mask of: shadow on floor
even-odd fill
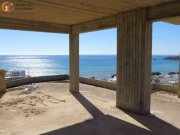
[[[180,129],[179,129],[168,123],[162,120],[155,116],[144,116],[138,115],[131,113],[125,111],[125,113],[140,123],[146,127],[151,130],[152,133],[150,134],[155,135],[180,135]]]
[[[5,92],[4,93],[0,93],[0,99],[4,96]]]
[[[104,113],[99,110],[99,109],[88,100],[80,93],[72,93],[72,94],[82,105],[94,118],[96,118],[102,115],[104,115]]]
[[[94,118],[90,120],[85,121],[81,123],[78,123],[74,125],[59,129],[45,133],[41,134],[44,135],[133,135],[178,135],[180,134],[180,130],[177,128],[154,116],[141,116],[126,112],[129,116],[133,118],[149,129],[149,130],[139,127],[123,120],[119,119],[116,118],[110,115],[106,115],[102,112],[82,95],[79,93],[75,93],[77,94],[72,94],[83,106]]]

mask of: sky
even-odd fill
[[[6,30],[0,29],[0,55],[69,55],[69,38],[68,34],[57,34],[38,32],[19,31],[15,30]],[[107,54],[111,55],[112,54],[116,54],[117,40],[117,29],[109,29],[107,30],[103,30],[99,31],[80,34],[80,54]],[[169,54],[178,55],[180,52],[180,25],[175,25],[167,23],[162,22],[153,23],[153,42],[152,54],[158,54],[162,55]]]

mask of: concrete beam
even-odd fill
[[[82,23],[73,25],[72,28],[72,32],[75,33],[80,33],[93,31],[106,29],[111,28],[117,27],[117,16],[120,14],[125,14],[123,13],[119,13],[113,16],[110,16],[103,18],[98,19],[89,21],[87,22]],[[164,4],[158,5],[159,6],[149,7],[147,9],[147,19],[150,21],[157,21],[163,19],[174,17],[180,16],[180,1],[174,1],[176,2],[172,2]]]
[[[0,17],[0,28],[3,29],[21,30],[30,31],[47,32],[56,33],[70,33],[71,31],[71,26],[67,25],[52,23],[43,22],[37,21],[26,20],[10,18],[2,17]]]
[[[74,33],[78,33],[87,32],[99,30],[110,28],[116,27],[116,22],[117,24],[116,18],[117,20],[116,16],[109,16],[111,17],[102,18],[86,22],[80,24],[76,24],[72,26],[72,32]]]
[[[78,24],[71,25],[73,26],[67,25],[54,23],[35,21],[29,20],[25,20],[12,18],[0,17],[0,28],[5,29],[21,30],[32,31],[46,32],[61,33],[80,33],[93,31],[111,28],[117,27],[117,17],[119,14],[123,14],[124,13],[119,13],[112,16],[104,17],[106,18],[101,18]],[[152,7],[148,7],[147,17],[149,21],[155,21],[162,20],[168,18],[179,16],[180,16],[180,1],[178,0],[177,1],[159,5],[157,6]]]
[[[117,96],[116,103],[117,107],[133,112],[140,114],[146,114],[150,113],[150,102],[151,80],[151,64],[152,32],[152,25],[147,19],[147,9],[139,9],[139,10],[127,12],[122,14],[118,16],[118,21],[117,36],[118,40],[117,49]]]
[[[148,20],[153,21],[159,21],[157,20],[168,18],[180,16],[180,2],[179,0],[177,1],[172,2],[164,4],[163,4],[156,6],[148,8]]]
[[[69,69],[70,69],[69,73],[70,71],[70,92],[79,92],[79,34],[75,34],[71,33],[69,39],[70,37],[70,48],[69,46],[70,52],[69,51],[70,59],[70,64],[68,65],[70,65]]]

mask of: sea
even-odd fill
[[[0,69],[3,69],[7,71],[20,70],[25,70],[26,74],[26,75],[33,76],[57,75],[62,74],[69,74],[69,56],[67,55],[50,56],[46,55],[37,56],[29,55],[31,56],[25,55],[26,56],[18,55],[0,55]],[[111,78],[112,74],[116,74],[116,55],[80,55],[80,76],[85,77],[94,77],[97,79],[106,79]],[[152,72],[160,72],[163,74],[168,74],[168,72],[178,72],[179,70],[179,61],[177,60],[164,60],[165,56],[166,57],[171,55],[153,55],[152,58]]]

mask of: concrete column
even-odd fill
[[[70,76],[70,92],[79,92],[79,34],[71,33],[69,39],[70,37],[70,48],[69,46],[70,53],[69,51],[70,59],[70,66],[69,68],[70,72],[69,70]]]
[[[178,98],[180,98],[180,85],[179,83],[178,92]]]
[[[152,24],[147,21],[147,9],[139,9],[139,10],[127,12],[119,15],[118,17],[117,40],[118,38],[117,49],[117,89],[116,104],[119,108],[140,114],[148,114],[150,111],[150,101],[151,79],[151,61],[152,51],[151,53],[152,47]]]
[[[6,92],[6,88],[5,77],[5,71],[4,70],[0,70],[0,93]]]
[[[179,81],[179,86],[178,86],[178,98],[180,98],[180,81]],[[180,80],[180,77],[179,77],[179,80]],[[180,76],[180,75],[179,75]]]
[[[177,95],[178,93],[178,98],[180,98],[180,54],[179,56],[179,79],[178,90]]]

